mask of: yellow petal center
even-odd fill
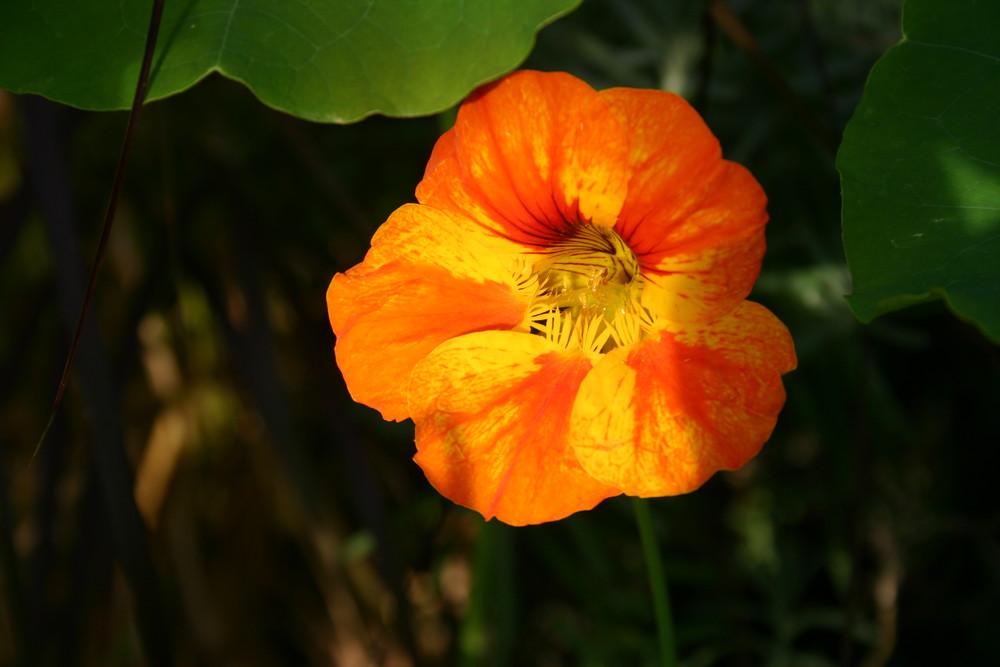
[[[584,223],[574,227],[571,233],[545,250],[529,269],[522,283],[533,292],[527,320],[524,325],[531,333],[544,336],[567,349],[580,349],[589,354],[599,354],[640,341],[652,326],[652,319],[648,311],[639,305],[643,282],[637,257],[624,240],[613,230],[607,227]]]

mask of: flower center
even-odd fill
[[[568,349],[583,349],[586,353],[599,354],[640,341],[652,324],[652,317],[640,304],[643,279],[636,255],[613,229],[593,224],[579,224],[563,239],[549,247],[532,266],[529,280],[534,290],[528,316],[528,328],[531,333],[542,335]]]

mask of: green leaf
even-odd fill
[[[843,236],[855,290],[847,299],[858,318],[866,322],[881,314],[941,297],[957,315],[975,322],[990,339],[1000,343],[1000,38],[1000,2],[980,0],[906,0],[903,16],[904,39],[882,57],[873,69],[860,104],[847,127],[838,160],[843,192]]]
[[[352,122],[374,113],[396,116],[425,115],[449,108],[478,85],[512,69],[528,55],[536,30],[580,4],[579,0],[167,0],[155,57],[149,99],[160,99],[184,90],[214,71],[245,83],[263,103],[302,118],[327,122]],[[8,0],[0,2],[0,87],[19,93],[37,93],[59,102],[94,110],[123,109],[130,105],[142,57],[152,3],[130,0]]]

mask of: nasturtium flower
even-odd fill
[[[786,396],[780,378],[797,364],[788,329],[765,308],[746,299],[758,274],[765,246],[766,198],[758,183],[744,167],[722,159],[718,141],[686,101],[668,92],[619,88],[597,91],[568,74],[521,71],[476,90],[460,107],[455,125],[436,144],[416,193],[419,204],[402,205],[378,230],[363,262],[332,279],[327,295],[337,360],[353,399],[379,410],[386,419],[415,421],[416,462],[439,493],[490,518],[519,526],[557,520],[619,494],[647,497],[681,494],[696,489],[718,470],[741,468],[769,438]]]

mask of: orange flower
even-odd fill
[[[460,108],[455,126],[438,140],[413,203],[397,209],[376,233],[364,262],[333,279],[326,295],[331,323],[337,336],[336,357],[352,396],[392,420],[414,419],[418,463],[436,489],[455,502],[516,526],[560,519],[620,493],[643,497],[682,494],[696,489],[718,470],[739,468],[755,455],[771,433],[785,396],[780,376],[796,367],[795,353],[787,329],[766,308],[745,300],[758,273],[764,249],[765,195],[745,167],[723,160],[717,140],[687,103],[669,92],[627,89],[595,90],[568,74],[521,71],[476,90]]]

